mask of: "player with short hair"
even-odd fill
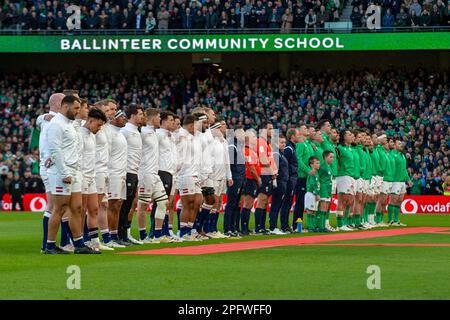
[[[180,238],[186,241],[200,241],[191,232],[196,218],[199,206],[202,201],[202,194],[199,177],[201,169],[203,153],[201,139],[195,139],[195,136],[201,129],[203,119],[194,115],[186,115],[183,120],[183,126],[180,130],[179,135],[179,141],[177,146],[178,156],[178,187],[180,194],[182,205],[182,210],[180,216]]]
[[[257,139],[256,134],[253,129],[250,129],[245,132],[245,145],[244,152],[246,169],[245,174],[246,178],[242,193],[243,199],[243,204],[241,214],[241,229],[243,235],[249,235],[249,229],[250,213],[254,203],[254,201],[258,194],[258,188],[262,185],[261,176],[261,166],[259,158],[255,150]]]
[[[391,156],[394,160],[393,180],[392,185],[391,191],[389,197],[390,199],[388,207],[388,223],[392,226],[406,226],[405,224],[401,223],[399,218],[400,212],[400,207],[404,197],[406,193],[406,183],[409,187],[413,187],[412,186],[411,180],[408,174],[407,167],[407,162],[405,157],[403,153],[404,146],[405,144],[399,139],[394,141],[394,145],[391,152]]]
[[[163,225],[166,214],[166,210],[168,198],[167,193],[161,178],[158,174],[160,159],[160,145],[155,129],[159,127],[161,122],[160,112],[153,108],[146,109],[147,125],[141,129],[142,145],[142,152],[143,156],[139,170],[139,187],[138,200],[139,202],[138,217],[140,240],[145,243],[167,243],[172,241],[170,238],[163,235]],[[146,232],[146,211],[151,201],[155,207],[155,229],[152,237],[147,237]]]
[[[72,123],[81,108],[80,99],[74,96],[65,96],[61,102],[61,109],[49,125],[47,132],[47,136],[48,148],[50,152],[52,161],[55,164],[48,169],[49,183],[54,203],[54,210],[49,221],[48,236],[47,245],[44,253],[49,254],[55,254],[68,253],[56,246],[56,236],[63,214],[68,206],[70,210],[69,224],[73,235],[74,253],[79,254],[85,254],[100,253],[85,246],[83,242],[81,223],[81,207],[82,203],[81,198],[81,171],[80,156],[79,152],[81,143],[78,136],[77,132]]]
[[[390,150],[389,145],[387,138],[385,134],[381,134],[378,138],[379,144],[376,149],[378,154],[379,164],[379,176],[382,177],[381,184],[380,195],[378,199],[376,210],[376,218],[377,226],[382,227],[389,226],[383,221],[383,217],[385,210],[387,200],[387,196],[390,192],[392,185],[392,169],[391,164],[393,163],[390,158],[389,155]]]
[[[305,195],[304,201],[305,205],[305,211],[307,214],[307,220],[308,232],[318,232],[320,231],[318,227],[320,223],[316,223],[319,217],[316,217],[316,213],[318,208],[318,203],[320,199],[320,185],[319,178],[320,160],[315,156],[311,156],[308,161],[309,167],[316,173],[313,175],[308,175],[307,180],[307,191]]]
[[[121,110],[117,110],[113,118],[105,127],[105,132],[108,142],[107,141],[109,158],[108,165],[108,176],[109,180],[108,187],[108,204],[107,208],[108,218],[108,222],[110,233],[110,239],[104,239],[105,245],[113,247],[128,246],[131,244],[120,239],[118,235],[119,219],[120,212],[123,201],[127,199],[127,187],[126,183],[127,165],[127,140],[120,130],[125,126],[127,119],[125,113]]]
[[[175,197],[178,193],[179,196],[178,183],[178,173],[176,169],[173,175],[173,179],[172,188],[169,197],[169,205],[168,209],[169,215],[169,233],[171,237],[177,241],[181,240],[173,231],[173,224],[175,212],[174,210],[175,204]],[[171,136],[170,136],[173,144],[174,150],[174,154],[178,154],[176,147],[178,140],[178,134],[180,130],[181,126],[181,120],[178,115],[174,115],[174,127],[170,130]],[[177,233],[180,229],[180,218],[179,214],[181,213],[181,208],[180,210],[176,209],[177,215],[177,226],[178,224]],[[181,206],[181,201],[178,201],[177,206]]]
[[[298,176],[296,190],[296,202],[294,207],[293,222],[292,224],[294,233],[297,228],[297,222],[298,218],[303,219],[304,203],[304,199],[306,192],[306,183],[308,175],[314,175],[315,171],[311,169],[308,163],[309,158],[314,154],[314,149],[312,148],[310,140],[308,139],[310,135],[310,131],[306,125],[302,125],[298,128],[299,132],[299,140],[296,144],[296,155],[298,163]]]
[[[334,160],[335,155],[333,151],[329,150],[324,150],[321,157],[323,159],[320,164],[319,175],[319,180],[320,186],[319,195],[320,197],[318,210],[316,216],[316,225],[319,229],[320,232],[333,232],[334,230],[329,227],[326,222],[329,217],[329,215],[332,197],[332,180],[333,176],[332,171],[332,167]]]
[[[371,184],[372,178],[374,174],[374,166],[371,155],[372,141],[370,135],[367,131],[361,141],[363,147],[363,151],[361,156],[366,167],[362,177],[364,181],[364,188],[365,192],[363,198],[362,208],[363,216],[363,225],[367,228],[374,228],[374,223],[373,225],[372,220],[374,213],[374,209],[373,205],[374,201],[374,189]]]
[[[87,119],[80,129],[80,132],[82,140],[82,147],[81,151],[82,157],[81,167],[82,175],[82,199],[84,212],[87,212],[87,216],[86,225],[88,229],[88,244],[85,240],[85,244],[95,250],[114,250],[101,244],[98,237],[98,223],[97,219],[98,215],[98,204],[97,191],[95,181],[95,161],[96,153],[95,136],[103,125],[107,122],[106,115],[99,109],[94,108],[88,111]]]
[[[273,158],[271,142],[273,130],[273,124],[264,120],[261,126],[260,134],[257,140],[256,149],[261,165],[261,185],[258,189],[257,202],[257,206],[255,210],[255,229],[254,234],[262,234],[266,235],[270,233],[266,228],[266,222],[268,201],[273,191],[273,186],[277,173],[277,168]]]
[[[124,111],[127,117],[128,121],[124,127],[120,129],[127,142],[126,196],[126,198],[123,202],[120,210],[119,227],[119,238],[126,243],[129,242],[132,244],[143,244],[142,242],[135,239],[131,234],[131,230],[132,216],[129,216],[138,188],[138,173],[141,162],[142,154],[142,140],[139,128],[142,124],[144,115],[142,106],[133,103],[127,106]]]
[[[108,191],[109,177],[108,173],[109,149],[106,125],[105,123],[95,135],[95,146],[96,150],[95,161],[95,181],[97,192],[98,211],[97,220],[100,231],[102,236],[102,240],[104,244],[112,248],[117,247],[123,247],[123,246],[111,241],[111,237],[108,222],[108,214],[107,210],[108,204]],[[110,99],[105,99],[94,103],[93,107],[102,111],[106,116],[108,120],[108,124],[114,117],[117,110],[117,102]]]
[[[354,173],[352,176],[355,180],[355,192],[354,203],[352,208],[350,208],[350,213],[349,217],[350,221],[349,227],[355,228],[361,230],[368,230],[363,224],[362,218],[362,214],[364,202],[364,194],[367,193],[363,177],[365,173],[366,169],[366,162],[364,162],[363,149],[362,142],[364,138],[364,132],[356,129],[353,133],[355,137],[354,141],[352,145],[352,150],[354,153]]]
[[[340,133],[340,140],[337,148],[338,162],[338,172],[336,182],[338,197],[338,201],[336,213],[338,231],[351,231],[353,230],[347,227],[348,220],[344,216],[344,212],[353,205],[355,192],[355,181],[353,177],[355,169],[354,153],[351,146],[355,138],[353,134],[350,130],[345,130]]]
[[[48,223],[52,213],[53,207],[53,202],[47,173],[47,169],[52,165],[51,155],[48,149],[47,132],[51,120],[60,110],[61,106],[61,102],[65,96],[63,93],[55,93],[50,96],[48,103],[49,107],[49,113],[41,115],[37,118],[36,124],[40,130],[39,142],[40,164],[40,175],[44,185],[47,199],[47,204],[45,212],[43,216],[43,238],[41,252],[45,252],[48,234]],[[64,248],[64,245],[60,246]]]

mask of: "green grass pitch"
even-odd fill
[[[120,255],[109,252],[93,256],[68,255],[64,256],[45,256],[40,254],[41,230],[41,213],[8,213],[0,212],[0,299],[229,299],[450,299],[450,247],[404,247],[298,246],[289,246],[193,256],[145,255]],[[347,241],[341,243],[450,243],[450,234],[419,234]],[[402,221],[411,226],[431,226],[450,227],[450,215],[416,215],[402,217]],[[123,250],[129,251],[179,246],[189,246],[238,241],[249,241],[267,238],[272,239],[276,236],[259,236],[236,240],[211,240],[207,242],[135,246]],[[380,266],[381,273],[381,290],[371,290],[367,289],[367,268],[372,265]],[[67,286],[67,267],[75,264],[81,269],[81,289],[69,290]]]

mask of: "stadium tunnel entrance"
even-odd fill
[[[0,71],[7,72],[35,71],[51,72],[83,70],[105,72],[144,73],[148,71],[158,71],[174,73],[179,72],[190,74],[194,71],[202,73],[213,72],[241,71],[246,72],[256,71],[261,72],[277,72],[286,77],[295,66],[303,70],[321,71],[326,70],[340,70],[344,71],[365,68],[384,68],[390,65],[400,68],[415,69],[422,66],[428,70],[445,70],[450,68],[450,51],[371,51],[369,52],[306,52],[236,53],[229,52],[223,53],[125,53],[108,54],[104,53],[32,54],[0,54]]]

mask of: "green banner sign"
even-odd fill
[[[0,36],[0,52],[20,53],[46,52],[50,53],[79,52],[240,52],[301,51],[357,51],[380,50],[450,50],[450,32],[406,32],[404,33],[369,33],[347,34],[277,34],[213,35],[139,36],[26,36]]]

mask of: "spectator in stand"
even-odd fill
[[[409,194],[414,195],[421,195],[422,193],[423,186],[423,182],[421,178],[421,174],[419,173],[414,173],[412,181],[412,186],[410,189],[410,190]]]
[[[278,13],[278,11],[276,8],[272,8],[272,9],[269,14],[269,18],[268,20],[270,29],[276,29],[280,28],[281,22],[281,18]]]
[[[90,10],[89,16],[86,20],[86,24],[88,29],[97,29],[99,26],[99,19],[97,15],[96,15],[94,10]]]
[[[27,8],[23,8],[22,13],[19,18],[19,22],[20,22],[21,29],[26,30],[30,29],[30,21],[31,17],[29,13]]]
[[[217,14],[212,6],[211,6],[209,7],[208,8],[208,12],[206,15],[206,29],[213,29],[217,28],[219,18],[218,18]]]
[[[289,8],[288,7],[282,17],[282,21],[281,32],[284,33],[290,33],[292,29],[293,21],[294,19],[292,14]]]
[[[308,33],[308,29],[313,29],[315,34],[316,32],[316,27],[317,19],[316,15],[313,10],[314,9],[309,9],[308,15],[305,18],[305,33]]]
[[[109,17],[109,28],[112,29],[119,29],[120,22],[121,16],[119,12],[118,13],[115,7],[114,6],[111,10],[111,14]]]
[[[391,9],[390,11],[389,7],[386,11],[386,13],[383,17],[382,21],[382,25],[385,31],[390,32],[392,31],[392,28],[394,24],[394,17],[391,13]]]
[[[420,24],[420,20],[418,16],[417,16],[415,11],[411,11],[411,13],[408,19],[408,26],[412,27],[413,30],[415,30],[419,28]]]
[[[102,29],[106,29],[108,28],[108,24],[109,16],[107,15],[105,10],[102,10],[100,15],[99,16],[99,28]]]
[[[146,24],[146,18],[142,11],[139,9],[135,11],[135,29],[138,30],[145,30]]]
[[[165,6],[162,6],[162,7],[158,14],[157,13],[158,25],[158,29],[164,32],[164,33],[167,32],[167,31],[169,24],[170,15]]]
[[[247,18],[246,28],[256,28],[257,26],[258,17],[256,11],[257,10],[253,7],[250,12],[250,13]]]
[[[268,26],[268,22],[266,10],[263,8],[262,7],[261,11],[257,12],[257,17],[258,28],[262,29],[266,29]]]
[[[324,29],[325,27],[325,23],[329,21],[329,13],[325,10],[325,6],[321,5],[320,8],[319,12],[317,15],[317,25],[319,29]]]
[[[153,15],[153,12],[149,12],[146,21],[146,27],[145,32],[149,34],[153,34],[155,26],[156,26],[156,20]]]
[[[57,30],[63,30],[67,29],[66,20],[63,15],[62,11],[58,11],[57,13],[57,17],[55,19],[55,25]]]
[[[424,9],[420,18],[420,25],[426,27],[431,25],[431,17],[427,9]]]
[[[206,24],[206,19],[201,10],[197,10],[196,14],[193,19],[193,29],[204,29]]]
[[[404,7],[401,7],[399,12],[396,17],[396,26],[401,27],[406,27],[408,22],[408,15],[405,11]]]
[[[420,4],[419,5],[418,0],[413,0],[413,2],[410,6],[409,9],[409,13],[412,14],[412,12],[415,12],[415,15],[418,17],[420,17],[422,12],[422,8]]]
[[[433,26],[441,26],[443,19],[442,20],[442,15],[437,5],[433,5],[433,10],[431,16],[431,21],[430,25]]]
[[[183,28],[186,29],[192,29],[192,23],[193,19],[190,8],[186,8],[185,12],[182,16],[182,20]]]
[[[447,176],[442,186],[443,194],[443,195],[448,196],[450,196],[450,176]]]
[[[361,28],[362,24],[362,15],[360,12],[359,8],[355,6],[353,9],[353,11],[350,17],[352,24],[354,28]]]
[[[296,8],[294,16],[293,28],[298,29],[305,29],[305,23],[306,11],[303,7],[303,5],[301,5]]]

